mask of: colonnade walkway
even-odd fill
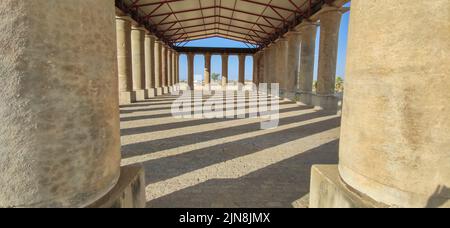
[[[123,165],[142,163],[146,171],[146,194],[148,207],[190,208],[205,207],[221,208],[226,207],[257,207],[307,207],[309,203],[309,187],[311,167],[314,164],[337,164],[340,126],[340,117],[289,101],[280,101],[280,121],[278,129],[260,130],[260,119],[182,119],[173,117],[171,113],[171,105],[179,97],[172,95],[166,95],[145,101],[121,107],[121,130]]]

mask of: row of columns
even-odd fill
[[[173,86],[179,82],[179,54],[161,41],[151,34],[144,28],[134,24],[131,18],[126,16],[116,16],[117,55],[119,82],[120,100],[120,104],[128,104],[137,101],[141,101],[161,94],[169,93]]]
[[[341,16],[345,9],[340,8],[328,5],[325,5],[321,11],[315,17],[321,22],[305,21],[281,38],[256,54],[263,60],[255,63],[266,66],[264,70],[260,70],[256,80],[261,83],[279,83],[281,95],[292,100],[296,99],[308,105],[313,105],[327,109],[337,109],[337,100],[335,97],[335,82],[339,32]],[[317,27],[320,23],[320,29],[319,70],[317,84],[317,91],[313,94],[313,81],[314,73],[315,47]],[[259,65],[255,68],[261,68]]]
[[[194,89],[194,63],[195,53],[187,53],[188,73],[188,85],[190,89]],[[209,88],[211,81],[211,63],[212,53],[205,53],[204,56],[205,60],[204,79],[205,88]],[[243,85],[245,84],[245,68],[246,54],[238,54],[239,61],[238,82]],[[228,70],[229,54],[221,54],[222,64],[222,85],[225,86],[228,84]],[[254,62],[256,58],[254,55]],[[254,65],[255,68],[255,62]]]

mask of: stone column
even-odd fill
[[[151,98],[156,96],[155,82],[155,36],[154,36],[150,34],[146,34],[145,39],[145,81],[148,98]]]
[[[194,91],[194,60],[195,54],[193,53],[189,53],[187,54],[188,60],[188,85],[192,91],[193,89]]]
[[[179,85],[180,81],[180,74],[179,67],[180,57],[180,53],[176,53],[176,81]]]
[[[0,91],[0,190],[0,207],[85,207],[98,200],[110,191],[117,183],[120,172],[120,159],[119,107],[117,69],[115,14],[114,3],[108,0],[97,0],[93,5],[81,0],[54,1],[2,0],[0,4],[0,44],[1,48],[0,73],[3,82]],[[118,45],[122,48],[120,53],[122,90],[130,89],[128,71],[124,63],[129,62],[126,45]],[[128,21],[118,18],[120,44],[127,44],[129,40],[123,32],[129,30]]]
[[[318,16],[320,20],[320,39],[319,62],[319,66],[316,95],[313,98],[313,103],[316,107],[320,107],[322,109],[333,111],[337,111],[338,100],[335,94],[336,69],[339,33],[342,13],[341,9],[337,8],[337,7],[325,5],[319,13]]]
[[[315,51],[316,45],[317,24],[310,22],[303,22],[295,29],[301,33],[300,60],[300,69],[298,77],[298,87],[300,94],[300,101],[307,105],[312,105],[312,100],[314,77]]]
[[[155,83],[157,97],[163,94],[162,83],[162,42],[160,41],[156,41],[155,44]]]
[[[167,53],[167,70],[168,74],[167,78],[168,92],[171,92],[171,88],[173,84],[172,78],[173,74],[172,61],[172,49],[168,48]]]
[[[211,54],[209,53],[205,53],[204,55],[205,61],[204,78],[204,83],[205,89],[209,90],[210,89],[211,79]]]
[[[275,83],[277,82],[276,77],[277,77],[276,72],[276,68],[277,64],[276,55],[277,54],[276,45],[273,43],[269,45],[269,48],[270,56],[268,60],[269,66],[269,82],[271,83]]]
[[[397,1],[395,5],[390,0],[373,1],[357,0],[352,2],[348,60],[340,148],[339,177],[325,181],[328,177],[323,175],[325,169],[338,170],[335,166],[318,166],[314,168],[315,176],[313,190],[312,206],[323,206],[352,207],[356,206],[419,207],[450,207],[450,94],[448,90],[450,86],[450,47],[449,43],[450,29],[449,10],[448,0],[437,0],[432,2],[424,0],[410,1]],[[319,186],[329,189],[338,189],[332,192],[324,192]],[[342,188],[342,179],[349,188]],[[349,195],[358,197],[349,199]]]
[[[142,101],[146,99],[145,82],[145,51],[144,42],[146,30],[142,27],[132,26],[131,36],[132,56],[132,65],[133,85],[133,89],[136,94],[136,101]]]
[[[265,69],[264,65],[266,61],[265,50],[261,50],[260,54],[258,70],[259,80],[258,85],[258,87],[260,83],[264,83],[265,81]]]
[[[291,100],[297,100],[296,96],[298,81],[299,74],[300,56],[300,49],[302,41],[300,32],[294,30],[288,33],[288,54],[287,75],[285,85],[285,97]]]
[[[269,60],[270,62],[270,52],[269,47],[266,47],[264,50],[264,78],[263,82],[266,83],[270,83],[270,74],[269,70],[270,66]]]
[[[275,68],[276,72],[276,77],[275,82],[280,84],[280,96],[285,98],[285,94],[287,90],[287,79],[288,75],[287,72],[288,62],[287,64],[288,58],[287,60],[288,54],[288,40],[284,38],[280,38],[277,42],[275,47],[277,51],[276,52],[276,64]]]
[[[244,54],[239,54],[239,68],[238,81],[240,85],[245,86],[245,65],[246,55]]]
[[[259,56],[260,56],[259,53],[257,53],[253,55],[253,77],[252,82],[257,85],[259,80],[258,72]]]
[[[222,65],[222,86],[225,87],[227,86],[228,82],[228,77],[229,59],[229,55],[227,54],[223,54],[221,55]]]
[[[125,105],[130,104],[136,101],[136,95],[133,89],[132,73],[131,58],[131,18],[122,16],[120,17],[116,17],[116,28],[117,50],[118,73],[119,89],[119,105]]]
[[[172,52],[171,59],[172,57],[172,66],[171,64],[172,72],[172,80],[171,78],[173,88],[175,87],[173,86],[177,84],[176,77],[177,74],[176,69],[176,53],[174,49]]]
[[[162,44],[162,63],[161,67],[162,71],[162,82],[163,94],[169,93],[168,92],[168,86],[167,82],[168,73],[167,56],[168,52],[167,47],[165,44]]]

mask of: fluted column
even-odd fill
[[[119,92],[119,101],[120,105],[124,105],[129,104],[136,101],[136,96],[133,90],[132,70],[131,59],[131,18],[121,16],[123,17],[116,17],[116,29],[117,51],[118,72]]]
[[[168,65],[167,58],[168,50],[166,45],[164,44],[162,44],[162,63],[161,67],[162,71],[162,80],[163,94],[169,93],[168,92],[168,79],[167,81],[168,73]]]
[[[109,0],[97,0],[93,5],[81,0],[54,1],[2,0],[0,4],[0,54],[0,74],[3,82],[0,91],[0,190],[0,207],[85,207],[102,197],[116,185],[120,172],[120,159],[119,107],[117,71],[117,50],[114,3]],[[120,44],[125,44],[129,41],[121,32],[128,31],[128,22],[120,19],[119,26]],[[127,62],[127,48],[123,48],[119,61]],[[129,84],[124,83],[122,89],[130,89]],[[128,75],[122,75],[122,79],[129,80]],[[121,69],[123,74],[130,71]],[[96,23],[83,23],[94,20]],[[73,26],[83,24],[82,28]]]
[[[221,55],[222,65],[222,86],[226,87],[228,83],[228,77],[229,61],[229,55],[227,54],[223,54]]]
[[[298,81],[299,73],[300,57],[300,53],[302,38],[300,32],[294,30],[288,33],[288,54],[287,75],[285,85],[285,97],[291,100],[296,100],[296,96]]]
[[[319,62],[319,66],[318,75],[316,96],[313,97],[313,104],[318,107],[329,110],[337,110],[337,105],[338,101],[335,95],[336,68],[337,60],[338,42],[340,25],[342,13],[340,8],[325,5],[319,14],[320,24],[320,39]]]
[[[189,86],[191,90],[194,90],[194,60],[195,54],[191,53],[190,53],[187,54],[188,60],[188,86]]]
[[[209,53],[205,53],[204,55],[205,61],[204,78],[204,83],[205,89],[209,89],[210,88],[211,80],[211,54]]]
[[[245,86],[245,64],[246,56],[245,54],[241,54],[238,56],[239,60],[239,67],[238,82],[243,86]]]
[[[145,39],[145,81],[148,99],[156,96],[155,83],[155,36],[154,36],[150,34],[146,34]]]
[[[163,43],[159,40],[155,42],[155,82],[156,92],[158,96],[163,94],[162,83],[162,47]]]
[[[317,24],[310,22],[302,22],[296,29],[301,35],[300,68],[298,82],[298,87],[300,94],[300,101],[305,104],[310,105],[312,104],[312,100],[314,77],[315,54],[316,44]]]

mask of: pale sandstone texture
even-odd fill
[[[63,1],[53,0],[1,0],[0,5],[0,66],[0,74],[2,78],[2,87],[0,94],[0,207],[83,207],[100,198],[115,185],[119,176],[120,151],[117,68],[115,18],[115,7],[111,0],[98,0],[94,1],[80,0]],[[102,64],[94,64],[100,60]]]

